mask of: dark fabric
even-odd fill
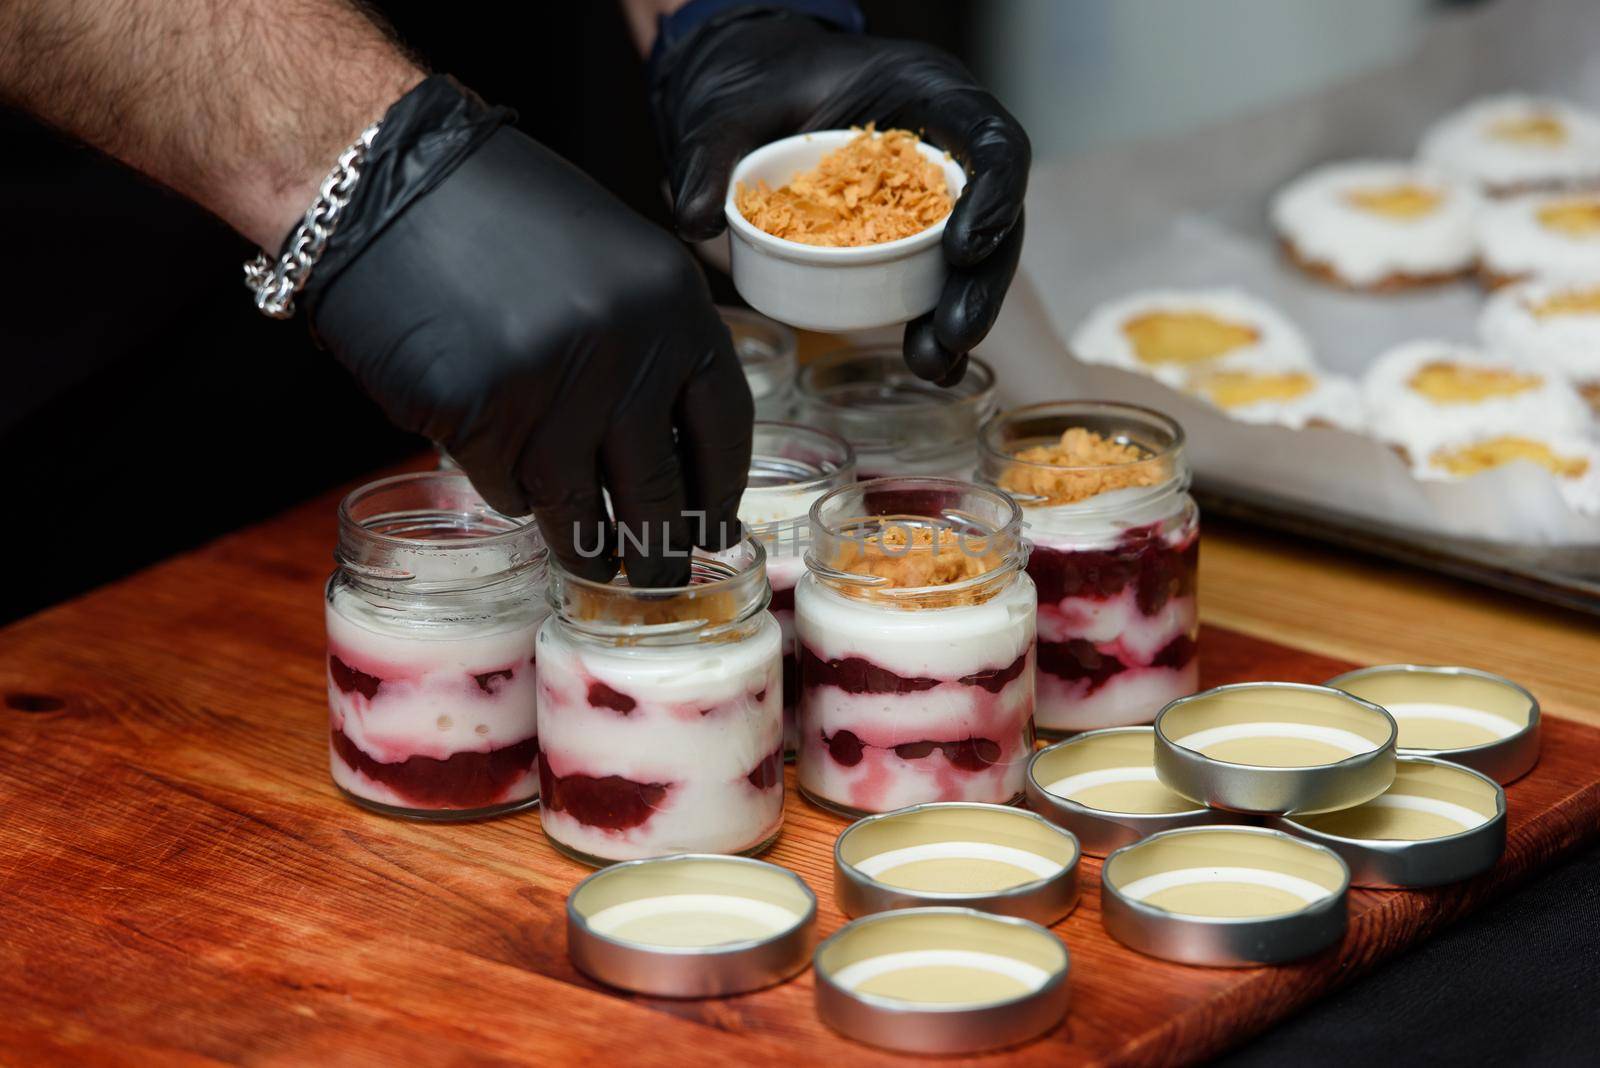
[[[837,29],[856,33],[863,32],[865,20],[859,3],[854,0],[768,0],[764,3],[753,3],[749,0],[690,0],[680,8],[659,20],[657,36],[651,52],[649,66],[655,67],[664,55],[707,22],[743,10],[767,8],[784,9],[821,21]]]
[[[1547,1068],[1600,1064],[1600,848],[1592,848],[1518,891],[1450,928],[1215,1063],[1226,1068],[1306,1068],[1401,1064],[1414,1068],[1453,1068],[1464,1065],[1541,1065]]]

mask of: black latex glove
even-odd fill
[[[967,354],[991,329],[1016,268],[1022,240],[1022,208],[1031,156],[1029,139],[1014,118],[951,56],[925,44],[837,32],[794,12],[754,5],[713,19],[659,55],[653,63],[652,108],[668,163],[678,231],[686,240],[707,240],[725,229],[724,202],[732,168],[745,155],[764,144],[799,132],[864,125],[913,130],[963,163],[969,181],[944,231],[943,249],[952,269],[936,310],[906,325],[903,354],[918,376],[950,386],[963,376]]]
[[[503,123],[506,117],[436,76],[391,108],[352,201],[305,293],[315,331],[396,424],[442,444],[493,507],[512,516],[534,512],[553,554],[579,575],[604,580],[617,570],[610,553],[585,559],[575,545],[592,550],[607,525],[601,485],[608,489],[617,522],[649,536],[646,551],[620,538],[630,582],[646,587],[686,583],[688,558],[664,554],[663,539],[679,553],[693,542],[715,550],[738,537],[737,507],[748,472],[753,404],[746,381],[698,268],[678,240],[639,217],[562,159]],[[685,517],[685,508],[706,513],[705,525]]]

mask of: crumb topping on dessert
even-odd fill
[[[1277,374],[1263,374],[1240,371],[1220,371],[1201,377],[1195,384],[1195,389],[1217,406],[1226,409],[1239,408],[1261,403],[1290,401],[1310,393],[1316,385],[1312,375],[1302,372],[1292,372]]]
[[[1443,201],[1443,192],[1410,182],[1389,186],[1352,189],[1345,193],[1345,201],[1357,209],[1381,216],[1399,219],[1416,219],[1434,212]]]
[[[1542,383],[1541,376],[1505,368],[1472,366],[1446,361],[1433,361],[1419,368],[1407,383],[1410,389],[1442,404],[1474,404],[1498,397],[1511,396],[1538,388]]]
[[[1578,289],[1569,289],[1554,293],[1542,300],[1529,305],[1529,310],[1537,319],[1563,315],[1591,315],[1600,314],[1600,286]]]
[[[1600,234],[1600,199],[1588,198],[1568,198],[1546,204],[1537,209],[1538,222],[1545,228],[1574,237],[1587,238]]]
[[[1013,455],[1021,464],[1009,466],[999,477],[999,486],[1013,493],[1043,499],[1026,501],[1027,506],[1070,504],[1116,489],[1152,485],[1167,477],[1166,473],[1140,463],[1151,455],[1139,446],[1109,438],[1079,426],[1064,431],[1059,442],[1021,449]],[[1049,468],[1023,465],[1054,465]]]
[[[1206,362],[1258,341],[1261,333],[1253,326],[1220,318],[1203,312],[1154,311],[1129,319],[1121,327],[1132,346],[1138,359],[1148,365],[1189,365]]]
[[[1564,144],[1568,139],[1567,128],[1560,118],[1549,112],[1535,112],[1520,116],[1501,118],[1489,124],[1487,128],[1488,137],[1498,140],[1529,145],[1554,146]]]
[[[795,174],[788,184],[774,190],[761,181],[753,190],[740,183],[735,197],[738,210],[756,227],[779,238],[818,246],[852,247],[876,244],[913,236],[949,215],[952,203],[943,169],[919,151],[917,134],[903,130],[887,130],[878,135],[870,124],[847,144],[823,157],[814,170]]]
[[[833,564],[839,571],[885,578],[887,582],[848,592],[870,599],[877,591],[947,586],[975,578],[1000,567],[1002,557],[986,537],[910,523],[890,522],[883,530],[862,540],[845,542]],[[958,590],[924,607],[941,607],[982,602],[992,595],[993,590]]]
[[[619,625],[651,625],[689,621],[700,621],[709,626],[732,622],[738,615],[740,604],[732,593],[725,590],[709,593],[679,593],[652,599],[607,597],[575,585],[571,592],[572,602],[570,610],[574,618]]]
[[[1517,436],[1503,436],[1452,449],[1439,449],[1429,458],[1433,465],[1457,477],[1469,477],[1522,459],[1539,464],[1559,477],[1572,479],[1582,477],[1588,470],[1589,462],[1586,458],[1562,456],[1544,442]]]

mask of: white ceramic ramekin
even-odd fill
[[[736,290],[756,311],[797,328],[832,332],[872,329],[906,322],[933,309],[938,300],[947,272],[941,245],[947,219],[907,238],[875,245],[843,248],[815,246],[773,237],[746,220],[735,205],[738,186],[765,181],[772,189],[787,184],[795,174],[813,169],[824,156],[856,137],[856,130],[835,130],[801,134],[768,144],[745,157],[733,170],[725,206],[730,231],[731,271]],[[919,151],[943,167],[953,199],[964,189],[966,177],[959,163],[935,147],[922,143]]]

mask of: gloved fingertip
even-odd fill
[[[533,510],[524,495],[509,482],[502,480],[492,480],[476,477],[469,471],[467,473],[473,487],[490,507],[502,515],[515,518],[527,515]]]
[[[735,511],[715,516],[707,516],[705,526],[701,532],[702,536],[697,543],[698,547],[709,552],[720,552],[737,545],[744,539],[744,529]]]
[[[675,183],[674,209],[674,225],[680,237],[685,241],[696,242],[710,240],[726,229],[725,204],[726,179],[713,180],[708,172],[695,161],[691,161]]]
[[[627,562],[629,585],[638,588],[666,588],[688,586],[691,578],[691,561],[688,555],[631,555]]]
[[[710,240],[720,235],[726,228],[726,219],[721,198],[702,198],[698,201],[685,200],[675,213],[674,224],[679,237],[686,242],[696,243]]]
[[[937,383],[947,376],[957,356],[939,343],[934,322],[935,313],[930,312],[906,325],[903,341],[903,354],[908,367],[918,378]]]
[[[970,267],[982,262],[992,254],[1004,238],[1009,228],[998,229],[976,226],[968,223],[965,216],[960,219],[952,218],[944,233],[943,249],[946,260],[956,267]]]
[[[936,384],[943,388],[950,388],[960,383],[964,377],[969,364],[969,357],[965,354],[961,354],[952,365],[945,377],[938,380]]]
[[[609,551],[594,555],[586,555],[573,551],[571,546],[564,546],[558,549],[552,549],[552,553],[563,570],[580,578],[602,583],[609,582],[616,574],[619,569],[619,562],[616,556]]]

